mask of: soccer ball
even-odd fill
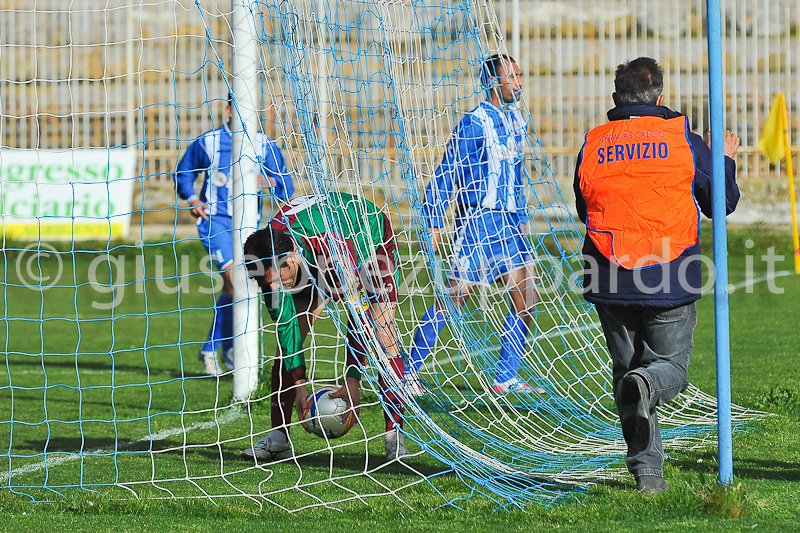
[[[353,410],[349,408],[347,402],[340,398],[330,398],[330,394],[336,392],[339,388],[332,386],[325,386],[314,389],[309,397],[301,419],[303,426],[308,432],[322,438],[334,439],[341,437],[347,433],[355,422],[356,418]]]

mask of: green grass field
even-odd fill
[[[602,483],[547,508],[535,505],[506,511],[491,499],[473,492],[456,477],[446,474],[434,477],[436,488],[461,507],[441,507],[443,500],[426,482],[404,489],[398,495],[404,503],[390,496],[343,503],[335,510],[317,508],[292,515],[270,504],[261,508],[243,498],[196,499],[199,494],[231,494],[226,479],[248,493],[258,493],[261,477],[243,469],[234,451],[249,445],[250,421],[268,423],[268,408],[256,405],[251,417],[236,418],[229,413],[231,378],[217,381],[202,377],[195,354],[207,330],[213,296],[194,290],[169,294],[146,285],[138,294],[134,282],[124,286],[125,298],[114,310],[100,308],[118,293],[101,295],[88,284],[87,267],[98,254],[75,252],[73,264],[64,264],[62,278],[80,289],[55,287],[42,293],[16,286],[13,270],[17,255],[7,252],[3,271],[5,307],[2,328],[6,370],[0,373],[0,420],[9,420],[12,407],[18,424],[0,424],[0,450],[8,450],[3,461],[16,470],[40,461],[43,449],[94,450],[94,455],[14,476],[14,490],[0,488],[0,531],[44,531],[63,526],[74,531],[196,531],[331,530],[404,530],[713,531],[800,531],[800,373],[796,360],[800,338],[793,320],[800,288],[800,277],[788,275],[753,283],[751,293],[742,285],[730,295],[733,402],[777,414],[734,436],[734,487],[723,491],[716,483],[716,448],[672,453],[664,468],[672,490],[652,498],[635,493],[631,479]],[[289,484],[351,474],[341,485],[362,494],[402,487],[421,478],[398,464],[383,467],[382,439],[372,439],[358,452],[349,447],[334,455],[312,454],[303,463],[302,473],[293,463],[273,468],[273,475]],[[730,283],[744,284],[749,263],[756,281],[768,272],[762,257],[770,246],[785,259],[775,264],[775,271],[793,270],[790,235],[757,228],[730,232]],[[707,393],[715,392],[715,365],[713,296],[702,298],[689,379]],[[355,442],[378,433],[383,423],[379,407],[367,405],[362,411],[363,428],[356,428],[344,438]],[[152,249],[174,266],[174,255],[203,256],[195,242]],[[194,427],[186,443],[177,434],[152,443],[139,440],[143,435],[180,427]],[[312,498],[293,491],[273,495],[275,502],[291,509],[313,502]],[[422,454],[412,462],[426,476],[447,470],[442,464]],[[113,271],[135,269],[136,248],[120,246],[111,255],[126,255]],[[301,454],[324,446],[324,441],[294,432]],[[326,497],[345,489],[323,482],[313,489]],[[31,268],[55,275],[54,265],[41,260]],[[82,485],[56,493],[32,486]],[[208,275],[198,274],[191,287],[209,286]],[[133,492],[107,484],[140,482]],[[705,227],[705,250],[710,250],[710,227]],[[357,475],[365,469],[378,469],[372,477]],[[364,398],[368,405],[378,400],[369,392]],[[51,503],[32,503],[26,494]]]

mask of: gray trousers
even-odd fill
[[[613,364],[613,383],[618,410],[620,401],[617,395],[619,381],[630,372],[634,372],[644,378],[650,391],[650,438],[645,446],[632,447],[629,442],[626,462],[628,470],[636,477],[647,475],[661,477],[664,456],[656,407],[668,403],[688,387],[687,373],[693,345],[693,333],[697,323],[696,307],[694,303],[675,308],[628,307],[596,305]]]

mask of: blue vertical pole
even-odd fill
[[[715,301],[716,360],[717,374],[718,430],[719,456],[719,479],[722,484],[732,484],[732,441],[729,318],[726,212],[724,144],[724,128],[723,123],[724,103],[722,77],[721,26],[720,0],[707,0],[709,76],[710,86],[711,131],[714,259],[716,272],[714,297]]]

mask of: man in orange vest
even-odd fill
[[[663,106],[663,71],[654,59],[643,57],[617,66],[613,99],[616,106],[608,112],[609,123],[589,130],[577,161],[574,184],[577,212],[588,229],[584,245],[584,296],[595,304],[612,358],[614,395],[628,451],[626,465],[636,479],[636,489],[649,495],[669,489],[663,477],[663,451],[656,407],[668,403],[688,387],[687,373],[697,319],[695,303],[701,296],[702,287],[699,236],[699,212],[712,217],[711,152],[700,136],[690,131],[687,117]],[[739,199],[734,158],[741,140],[726,130],[724,141],[727,213],[734,211]]]

